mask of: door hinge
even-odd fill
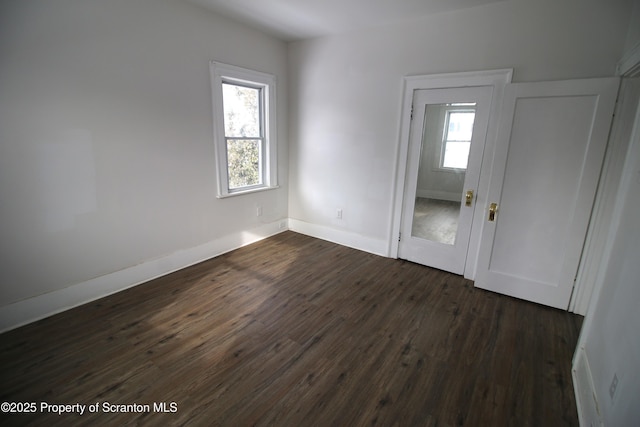
[[[401,232],[399,232],[398,239],[398,241],[401,241]]]
[[[413,119],[413,115],[414,107],[412,103],[411,107],[410,118],[411,121]]]

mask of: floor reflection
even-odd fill
[[[416,198],[412,228],[412,236],[422,238],[441,243],[453,245],[457,234],[459,214],[460,210],[460,203],[451,201],[423,198]]]

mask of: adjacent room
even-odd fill
[[[0,0],[0,366],[2,425],[185,425],[364,426],[639,425],[640,381],[639,299],[640,131],[640,0],[402,0],[398,1],[220,0]]]

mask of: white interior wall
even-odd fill
[[[287,162],[286,45],[205,11],[179,2],[153,0],[93,2],[70,0],[64,2],[5,0],[0,7],[0,309],[43,294],[47,299],[65,290],[92,298],[91,281],[159,258],[158,269],[167,269],[165,256],[201,247],[223,249],[240,241],[233,237],[287,217]],[[532,2],[516,0],[437,16],[404,25],[296,43],[290,47],[292,137],[290,217],[319,226],[346,232],[365,237],[365,246],[387,238],[390,222],[402,75],[515,67],[515,80],[541,80],[612,75],[628,20],[627,2]],[[640,323],[634,304],[639,298],[637,282],[640,273],[632,255],[640,251],[636,221],[639,215],[638,142],[629,158],[614,229],[598,295],[588,315],[583,334],[604,419],[611,426],[637,424],[638,368],[640,346],[633,326]],[[208,61],[212,59],[273,73],[279,79],[280,190],[221,200],[215,198]],[[626,44],[629,50],[638,44],[640,27],[631,24]],[[614,372],[620,380],[614,400],[609,399],[609,386]],[[343,208],[343,220],[335,219],[335,207]],[[640,10],[637,0],[632,19],[637,23]],[[263,217],[255,217],[255,206],[263,206]]]
[[[627,63],[632,74],[623,82],[620,100],[622,104],[621,113],[613,121],[619,125],[613,142],[620,146],[629,145],[620,161],[614,165],[622,164],[619,185],[604,197],[614,206],[606,216],[609,227],[601,261],[598,265],[596,283],[579,339],[573,365],[578,387],[576,395],[581,421],[585,425],[601,423],[609,427],[640,425],[640,408],[637,403],[640,392],[640,336],[636,328],[640,323],[640,313],[636,307],[640,297],[638,254],[640,250],[640,229],[637,223],[640,213],[640,104],[638,100],[640,81],[637,50],[640,45],[640,0],[635,0],[623,58],[634,57],[635,64]],[[614,375],[617,379],[617,385],[612,389]],[[586,386],[593,387],[588,390],[580,390]],[[588,377],[588,382],[579,380]]]
[[[623,426],[640,425],[640,411],[637,400],[640,395],[640,339],[637,328],[640,323],[640,313],[636,307],[640,297],[639,281],[640,267],[637,256],[640,252],[640,228],[637,223],[640,213],[640,111],[639,107],[631,142],[622,174],[622,179],[616,199],[607,245],[597,282],[596,296],[589,308],[578,345],[578,352],[584,352],[593,382],[592,394],[596,400],[600,418],[606,426]],[[614,375],[617,379],[617,386],[611,390]],[[587,409],[590,402],[586,401],[581,404]]]
[[[628,28],[627,36],[624,48],[624,52],[630,52],[635,49],[637,49],[640,44],[640,0],[633,0],[633,6],[631,11],[630,24]]]
[[[330,235],[338,242],[349,240],[362,249],[388,248],[391,230],[394,182],[398,142],[402,76],[410,75],[506,68],[514,68],[514,81],[530,81],[611,76],[621,55],[627,31],[631,6],[630,1],[574,0],[559,2],[550,1],[513,0],[454,12],[440,14],[397,25],[293,43],[289,46],[290,112],[290,216],[294,230],[305,224],[314,224],[306,229],[318,234]],[[342,208],[342,219],[335,218],[337,208]]]
[[[610,75],[620,53],[618,47],[630,13],[628,0],[546,3],[517,0],[419,19],[411,23],[296,43],[289,46],[291,85],[287,85],[287,47],[281,42],[186,3],[162,0],[87,2],[68,0],[60,2],[7,0],[0,4],[0,171],[0,268],[3,284],[0,290],[0,319],[6,306],[22,311],[19,302],[58,293],[61,306],[72,293],[79,301],[97,296],[92,287],[106,276],[155,263],[137,276],[140,282],[278,230],[290,199],[292,223],[312,225],[311,229],[346,244],[381,253],[388,248],[402,75],[506,67],[515,67],[515,80],[537,80]],[[216,200],[207,66],[210,59],[270,72],[279,79],[280,189],[224,200]],[[287,87],[292,88],[290,121],[295,141],[290,163],[287,144]],[[288,163],[295,184],[287,195]],[[134,284],[130,276],[124,275],[119,284]],[[263,217],[255,217],[257,205],[262,206]],[[343,209],[343,219],[336,218],[336,208]],[[122,288],[111,283],[113,292]]]
[[[121,286],[132,285],[128,281],[146,279],[230,249],[256,236],[278,230],[270,225],[288,217],[287,83],[287,44],[184,2],[168,0],[125,0],[93,1],[5,0],[0,3],[0,219],[0,330],[6,327],[4,308],[40,295],[55,300],[51,293],[66,291],[60,305],[71,305],[99,295],[88,281],[158,260],[157,265],[134,278],[122,278]],[[280,189],[217,200],[212,124],[209,66],[211,59],[274,74],[278,81],[278,116]],[[170,256],[199,248],[179,261]],[[263,216],[256,216],[256,206],[261,205]]]

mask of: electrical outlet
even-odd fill
[[[618,382],[617,374],[614,374],[609,390],[610,397],[613,402],[615,394],[617,388]]]
[[[262,211],[262,206],[258,205],[256,209],[256,216],[262,216],[263,210]]]
[[[286,228],[287,226],[286,221],[281,221],[279,225],[279,227],[281,230]]]
[[[341,208],[338,208],[336,214],[336,218],[338,219],[342,219],[343,212]]]

